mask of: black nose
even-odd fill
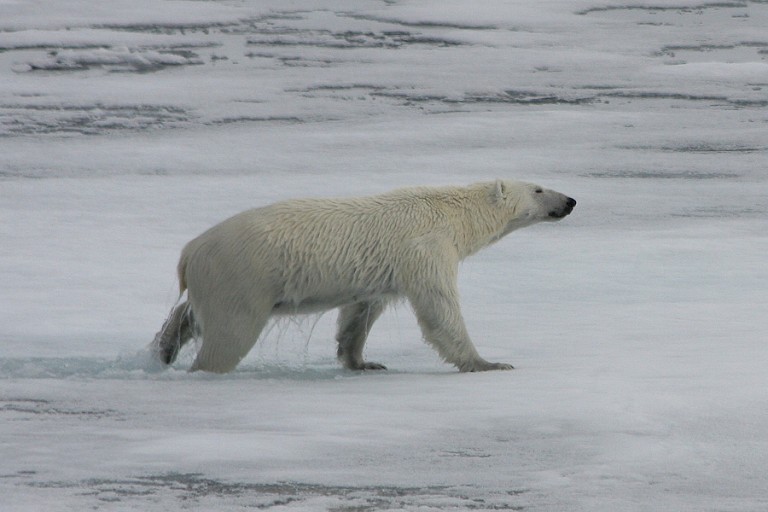
[[[567,207],[572,209],[577,203],[575,199],[569,197],[566,203]]]

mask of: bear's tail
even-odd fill
[[[177,266],[177,274],[179,285],[179,299],[187,288],[186,274],[187,262],[188,264],[187,251],[183,250]]]
[[[191,306],[188,301],[186,301],[174,307],[160,330],[156,335],[151,346],[158,359],[160,359],[164,364],[169,365],[175,361],[182,347],[197,334],[197,325],[195,321]]]
[[[183,250],[177,266],[177,273],[179,285],[179,297],[176,304],[165,321],[161,329],[156,334],[151,346],[157,358],[165,364],[170,365],[175,361],[181,348],[192,338],[196,336],[199,330],[195,321],[191,305],[188,301],[180,302],[187,288],[186,271],[188,260],[187,251]]]

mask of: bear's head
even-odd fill
[[[522,182],[498,180],[494,183],[493,198],[496,204],[510,210],[511,222],[510,228],[514,229],[522,226],[544,221],[555,221],[563,218],[572,212],[576,204],[574,199],[553,190],[547,189],[535,184]]]

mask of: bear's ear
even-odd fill
[[[505,185],[503,181],[499,179],[497,179],[494,184],[492,194],[492,198],[494,203],[500,205],[504,203],[506,199],[507,193]]]

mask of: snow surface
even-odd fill
[[[761,2],[575,0],[503,2],[315,1],[0,1],[0,510],[302,510],[763,511],[768,509],[768,343],[768,175],[768,4]],[[148,358],[146,347],[176,299],[175,264],[181,246],[213,223],[246,208],[289,197],[369,194],[415,184],[461,184],[500,177],[527,179],[570,194],[580,203],[564,222],[522,230],[464,263],[459,274],[464,315],[481,355],[517,366],[512,372],[458,374],[425,345],[406,304],[389,312],[375,325],[366,357],[387,364],[388,372],[344,372],[334,360],[334,313],[275,324],[237,370],[226,377],[187,373],[194,346],[164,372]]]

